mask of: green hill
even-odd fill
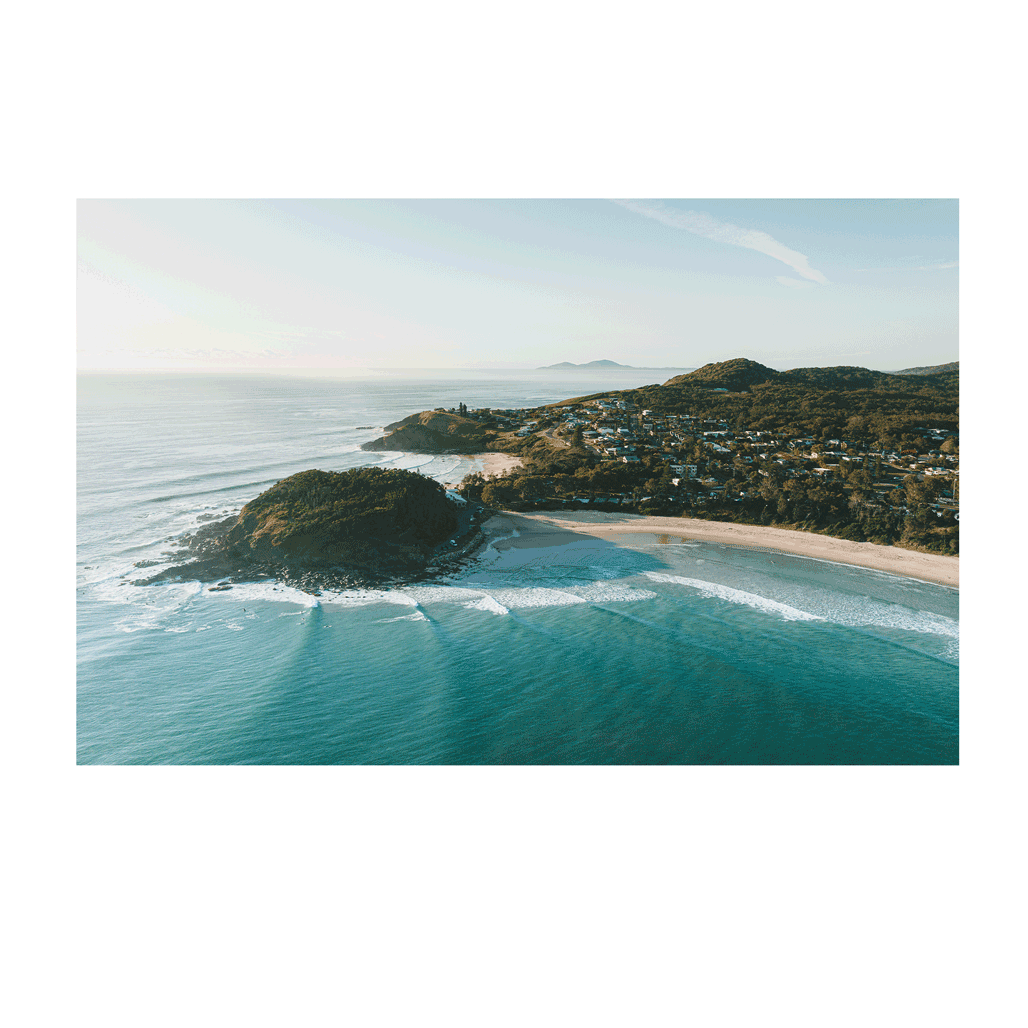
[[[657,385],[610,393],[646,408],[719,420],[759,430],[790,430],[798,434],[835,434],[867,430],[879,436],[899,435],[927,427],[957,430],[959,422],[959,365],[942,365],[932,374],[896,374],[849,366],[795,369],[780,372],[744,358],[710,364]]]
[[[148,585],[165,581],[228,579],[212,589],[228,589],[233,582],[274,578],[313,592],[325,587],[338,588],[365,587],[420,578],[440,556],[439,545],[449,537],[467,533],[468,519],[447,496],[443,486],[431,479],[405,470],[364,467],[342,472],[308,470],[282,480],[245,505],[238,516],[206,525],[180,539],[181,555],[190,559],[133,584]]]
[[[893,373],[899,375],[936,375],[959,371],[959,362],[951,362],[945,364],[933,366],[924,366],[906,369]]]
[[[303,558],[320,562],[359,560],[373,550],[379,554],[399,548],[426,549],[440,543],[457,528],[458,519],[441,483],[405,470],[364,467],[342,472],[309,470],[284,479],[245,505],[224,543],[234,556],[287,559]]]
[[[486,429],[478,421],[455,414],[439,411],[425,411],[410,416],[398,422],[386,426],[386,435],[378,439],[362,444],[361,449],[368,451],[394,450],[433,453],[465,453],[482,451],[496,433]]]
[[[764,382],[775,377],[780,373],[757,362],[742,358],[736,358],[726,361],[707,364],[690,373],[674,377],[666,382],[666,386],[694,387],[710,389],[721,388],[736,391],[747,388],[751,385]]]

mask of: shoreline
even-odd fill
[[[867,542],[855,542],[814,533],[764,526],[681,518],[593,511],[525,512],[504,511],[490,517],[482,526],[487,538],[512,527],[517,529],[517,537],[503,540],[506,546],[520,549],[560,545],[570,541],[569,535],[590,536],[618,544],[619,537],[646,534],[670,536],[781,552],[867,568],[959,589],[959,556],[926,553]],[[621,539],[619,544],[631,547],[631,541]],[[505,519],[508,525],[502,526],[496,519]],[[495,521],[493,532],[487,527]]]
[[[513,470],[524,467],[522,460],[516,456],[500,452],[489,451],[467,455],[481,463],[481,473],[487,477],[494,474],[501,476]]]

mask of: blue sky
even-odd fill
[[[78,201],[78,363],[80,368],[200,368],[225,369],[534,367],[561,361],[608,359],[631,365],[690,367],[743,355],[776,368],[848,364],[888,370],[957,360],[958,212],[956,200],[626,200],[233,201]]]

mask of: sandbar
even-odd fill
[[[807,532],[772,527],[680,518],[593,511],[526,512],[504,512],[489,519],[484,526],[486,536],[501,537],[512,536],[510,529],[515,527],[517,535],[504,540],[504,547],[529,548],[561,545],[583,535],[631,546],[632,540],[618,538],[632,535],[651,534],[775,551],[859,566],[957,588],[959,579],[959,556],[926,553],[867,542],[855,542]]]

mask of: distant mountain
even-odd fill
[[[933,366],[916,367],[894,372],[892,374],[903,375],[931,375],[942,374],[952,372],[958,372],[959,368],[959,361]]]
[[[652,367],[624,365],[610,360],[602,359],[581,364],[577,364],[567,361],[552,365],[539,368],[535,370],[556,370],[560,371],[569,370],[608,370],[612,369],[629,370],[680,371],[691,370],[674,367]]]
[[[552,365],[539,368],[536,370],[560,370],[598,368],[624,368],[629,367],[613,361],[607,360],[597,360],[582,364],[577,364],[567,361]]]

